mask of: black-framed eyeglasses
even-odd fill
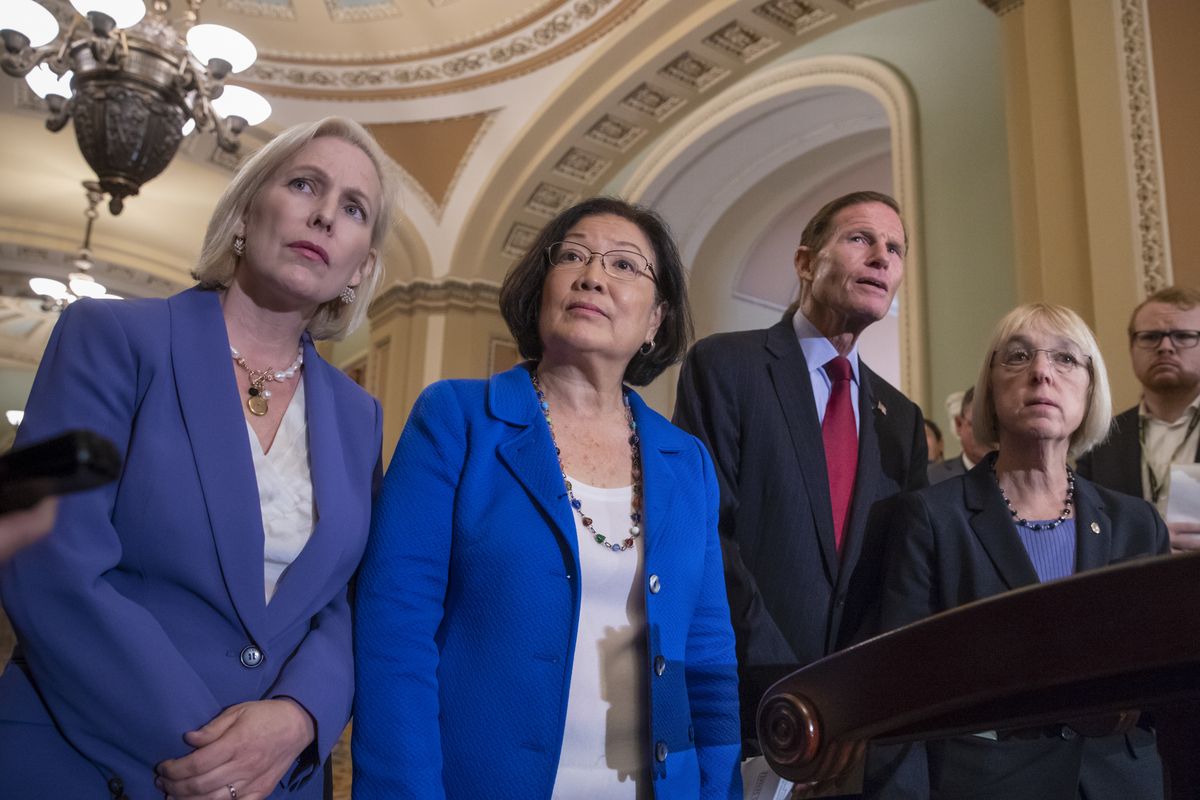
[[[1144,349],[1155,349],[1159,347],[1163,339],[1169,337],[1175,348],[1182,349],[1187,349],[1195,347],[1200,343],[1200,330],[1147,330],[1132,332],[1131,339],[1133,344]]]
[[[552,267],[567,269],[585,267],[593,257],[599,256],[604,272],[611,277],[621,280],[632,281],[644,273],[656,284],[656,278],[652,264],[641,254],[634,251],[622,250],[614,250],[600,253],[574,242],[558,242],[547,248],[547,256]]]
[[[1038,352],[1045,353],[1050,363],[1059,374],[1069,374],[1080,368],[1091,369],[1091,357],[1076,354],[1070,351],[1041,348],[1032,348],[1020,346],[1012,346],[1003,350],[994,351],[993,358],[998,357],[1000,364],[1012,371],[1022,371],[1029,368],[1033,363]]]

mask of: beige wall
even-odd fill
[[[1200,29],[1200,3],[1182,0],[1147,0],[1150,22],[1155,85],[1166,198],[1174,284],[1200,287],[1200,263],[1194,255],[1200,251],[1200,226],[1195,223],[1200,216],[1200,146],[1196,145],[1200,128],[1200,59],[1197,55],[1195,38]]]

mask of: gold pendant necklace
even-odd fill
[[[247,409],[255,416],[265,416],[269,409],[268,399],[271,395],[270,390],[265,388],[266,381],[272,381],[281,382],[292,378],[303,364],[303,345],[299,347],[296,359],[286,370],[276,371],[269,367],[263,370],[252,370],[238,351],[231,345],[230,350],[235,363],[247,373],[249,379],[248,396],[246,402]]]

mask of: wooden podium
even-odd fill
[[[776,773],[798,784],[825,782],[843,774],[864,750],[867,742],[891,743],[936,738],[985,730],[1001,730],[1069,722],[1083,733],[1113,732],[1125,712],[1200,696],[1200,553],[1138,560],[1015,591],[972,603],[877,637],[809,665],[773,685],[760,702],[756,727],[764,754]]]

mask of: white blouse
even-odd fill
[[[285,571],[303,549],[313,533],[315,514],[307,439],[304,384],[301,380],[281,422],[268,452],[264,453],[258,438],[247,419],[247,426],[259,495],[264,537],[264,583],[266,602],[270,602]]]
[[[613,798],[649,798],[652,794],[649,760],[646,624],[643,583],[643,536],[632,550],[615,553],[597,544],[581,522],[579,514],[573,511],[580,555],[581,605],[568,700],[564,737],[553,794],[555,800]],[[632,487],[597,488],[568,477],[584,511],[593,519],[595,529],[611,539],[626,538],[629,527]]]

